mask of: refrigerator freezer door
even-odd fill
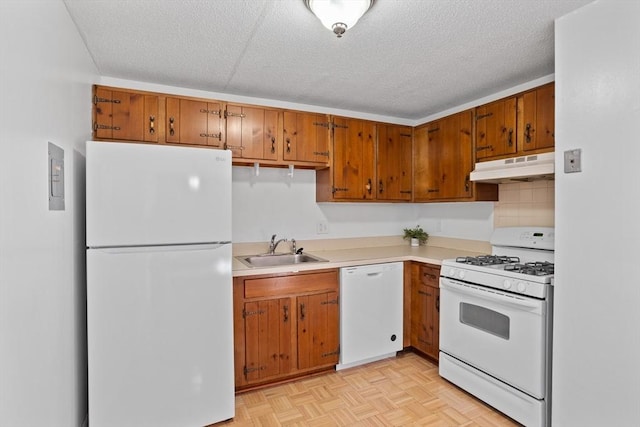
[[[87,251],[88,282],[87,303],[89,386],[89,419],[91,427],[164,426],[183,427],[207,425],[234,417],[231,244],[220,246],[206,245],[135,249],[91,249]]]
[[[88,141],[86,147],[86,172],[87,246],[92,247],[197,243],[231,241],[231,151],[199,148],[163,146],[121,143],[96,142]]]

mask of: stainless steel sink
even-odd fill
[[[328,262],[329,261],[306,253],[300,254],[289,254],[285,253],[283,254],[267,254],[244,256],[237,256],[236,259],[248,266],[253,268],[260,267],[272,267],[308,263]]]

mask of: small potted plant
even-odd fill
[[[429,236],[427,232],[426,232],[418,225],[414,228],[407,228],[403,229],[404,234],[403,238],[406,240],[410,240],[410,245],[415,247],[426,244]]]

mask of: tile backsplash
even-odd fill
[[[555,180],[541,180],[539,181],[516,183],[507,183],[499,185],[499,201],[495,203],[494,212],[494,227],[522,226],[545,226],[554,227],[555,195]]]

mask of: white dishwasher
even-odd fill
[[[396,262],[355,267],[342,268],[340,274],[340,359],[336,369],[344,369],[393,356],[403,348],[403,262]]]

